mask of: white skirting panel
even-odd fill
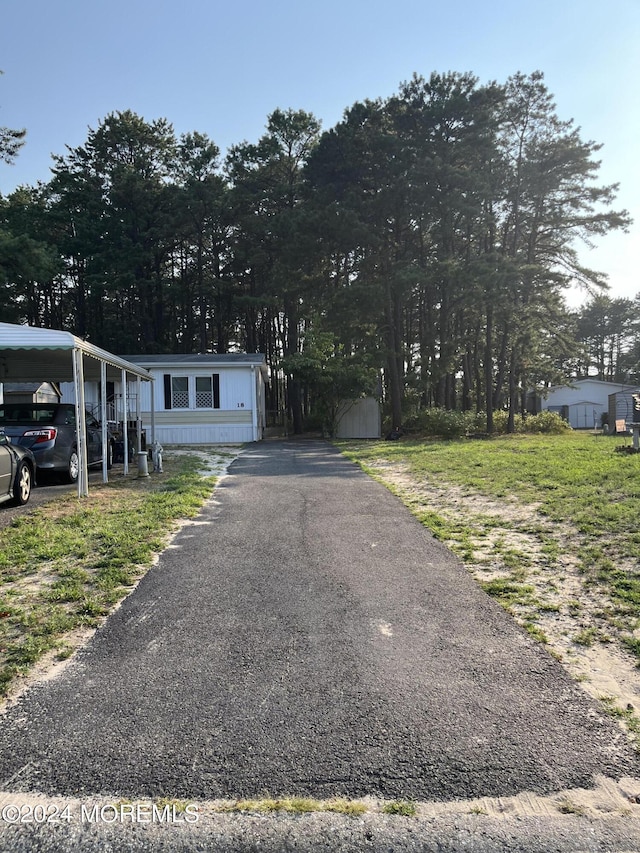
[[[163,445],[231,444],[237,444],[253,441],[253,429],[251,425],[234,425],[230,424],[189,426],[173,426],[156,424],[156,439]],[[149,428],[146,424],[148,436],[150,433]]]

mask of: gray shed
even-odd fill
[[[345,400],[340,403],[336,418],[336,437],[341,439],[362,438],[381,438],[381,420],[380,405],[377,399],[369,397],[353,400]]]
[[[59,389],[54,383],[46,382],[18,382],[14,383],[6,383],[2,386],[3,392],[3,399],[0,395],[0,402],[31,403],[56,403],[60,401],[61,393]]]
[[[628,390],[620,391],[610,394],[608,398],[608,414],[609,430],[613,433],[616,421],[624,420],[627,424],[633,422],[634,418],[634,406],[633,395],[640,393],[634,388],[629,388]]]

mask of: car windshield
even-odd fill
[[[16,404],[10,404],[0,405],[0,423],[5,424],[11,424],[52,423],[56,413],[56,407],[39,404]]]

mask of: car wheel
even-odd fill
[[[110,441],[108,441],[107,446],[107,470],[111,469],[113,465],[113,460],[114,454],[113,443]]]
[[[74,483],[77,481],[79,474],[79,459],[77,451],[74,449],[71,453],[67,467],[66,476],[68,483]]]
[[[21,462],[18,467],[14,482],[14,496],[13,501],[15,505],[24,505],[29,501],[32,487],[32,474],[29,465],[25,462]]]

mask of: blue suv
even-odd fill
[[[67,482],[76,482],[79,472],[79,461],[77,449],[76,417],[74,405],[57,403],[0,403],[0,425],[11,440],[12,445],[28,448],[35,458],[39,473],[50,472],[62,475]],[[91,413],[85,412],[88,466],[96,466],[102,464],[102,427]],[[107,442],[107,468],[111,468],[113,460],[113,441],[110,435]]]

